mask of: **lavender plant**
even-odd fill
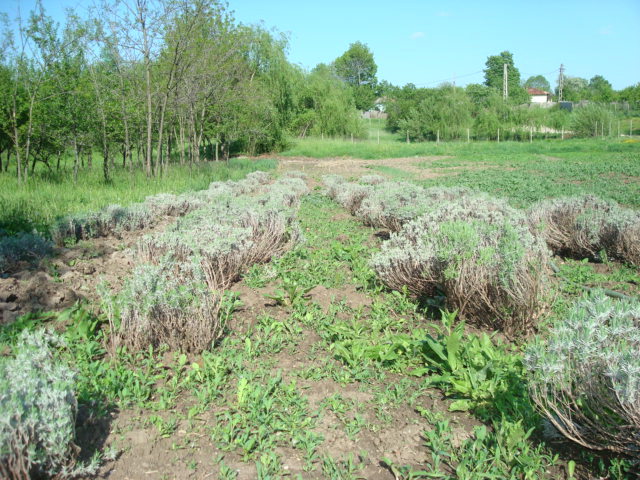
[[[590,194],[577,197],[567,197],[542,201],[529,208],[529,222],[532,230],[541,232],[550,248],[556,253],[581,258],[599,258],[600,252],[604,250],[609,258],[614,258],[640,266],[640,212],[620,207],[616,202],[603,200]]]
[[[38,476],[63,477],[71,473],[78,450],[74,444],[77,403],[74,394],[74,372],[54,358],[52,348],[61,342],[60,338],[43,330],[29,332],[25,330],[15,345],[15,357],[0,357],[0,478],[27,480]]]
[[[586,448],[623,454],[636,459],[640,457],[640,304],[636,301],[620,301],[611,299],[599,292],[578,300],[565,318],[557,322],[546,339],[538,338],[529,346],[525,358],[525,365],[529,372],[529,384],[531,397],[543,415],[568,439]]]
[[[163,344],[177,350],[198,353],[209,348],[222,335],[224,327],[219,312],[221,306],[222,292],[213,292],[206,286],[204,274],[197,263],[175,265],[169,261],[158,265],[139,265],[117,296],[109,296],[103,299],[110,317],[114,332],[113,341],[116,347],[123,345],[136,350],[144,349],[151,345],[157,347]]]
[[[24,261],[36,262],[52,252],[52,244],[38,234],[20,233],[14,236],[9,236],[0,238],[0,274],[8,271],[15,267],[19,262]]]
[[[416,296],[432,296],[440,293],[445,296],[447,309],[458,310],[461,317],[492,328],[498,328],[512,335],[530,330],[540,314],[546,293],[547,265],[550,254],[543,241],[530,233],[525,216],[502,201],[481,194],[440,203],[437,208],[406,224],[400,232],[392,234],[390,240],[383,244],[380,252],[373,257],[371,265],[383,282],[391,288],[399,290],[406,288]]]

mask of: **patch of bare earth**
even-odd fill
[[[399,169],[411,174],[416,179],[426,179],[438,177],[442,174],[419,165],[430,162],[452,158],[448,156],[423,156],[419,157],[395,158],[376,160],[371,160],[347,158],[324,158],[320,159],[307,157],[278,157],[278,170],[283,172],[293,170],[302,171],[312,176],[319,176],[329,174],[336,174],[348,177],[357,177],[372,173],[371,166],[385,166]]]
[[[317,420],[313,431],[324,439],[318,449],[313,471],[305,470],[306,463],[302,450],[289,447],[279,447],[275,450],[282,460],[284,471],[293,478],[324,479],[321,459],[326,455],[340,461],[351,455],[358,467],[358,477],[374,480],[391,480],[395,478],[382,459],[387,459],[398,465],[408,465],[416,469],[424,468],[428,452],[424,444],[424,430],[433,427],[418,412],[418,408],[446,416],[452,424],[454,441],[459,444],[471,436],[473,428],[480,423],[467,415],[449,413],[449,403],[437,390],[425,390],[413,407],[406,403],[387,407],[387,421],[378,419],[374,393],[402,380],[402,376],[387,373],[384,381],[341,384],[330,378],[308,379],[298,376],[296,372],[327,369],[327,361],[340,368],[340,364],[332,359],[317,332],[305,327],[295,340],[295,344],[277,353],[259,358],[262,364],[273,364],[273,376],[280,372],[285,383],[295,381],[298,389],[308,402],[308,410]],[[211,439],[210,430],[216,423],[216,416],[225,406],[211,405],[208,412],[194,420],[180,420],[176,429],[168,438],[163,438],[155,428],[143,422],[150,412],[133,409],[114,414],[112,426],[104,439],[104,445],[115,444],[122,453],[116,461],[108,463],[102,470],[101,477],[115,480],[152,479],[193,479],[218,478],[220,466],[213,461],[224,455],[224,463],[238,473],[238,479],[254,479],[257,475],[254,459],[248,461],[237,451],[222,451]],[[231,331],[240,336],[252,328],[258,317],[265,315],[281,320],[290,319],[291,310],[268,299],[275,287],[251,288],[242,281],[232,287],[243,304],[234,315]],[[354,309],[371,307],[372,299],[351,285],[338,289],[318,286],[308,292],[307,301],[315,303],[327,311],[333,304],[340,303]],[[326,399],[337,394],[357,407],[357,412],[366,424],[357,434],[350,435],[345,431],[345,415],[341,417],[322,404]],[[173,415],[185,419],[192,400],[186,394],[170,412],[162,412],[163,416]],[[421,389],[420,379],[415,379],[415,390]],[[356,412],[348,411],[346,417],[351,419]]]

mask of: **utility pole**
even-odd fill
[[[506,64],[503,64],[503,97],[505,101],[508,99],[508,64],[504,63]]]
[[[564,71],[564,65],[562,64],[561,63],[559,71],[558,90],[558,102],[562,101],[563,97],[563,91]]]

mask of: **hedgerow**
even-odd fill
[[[608,298],[603,293],[596,293],[579,300],[565,317],[557,322],[546,339],[538,339],[530,345],[525,357],[525,364],[529,372],[530,395],[542,414],[568,439],[587,448],[624,454],[636,459],[640,457],[640,305],[637,301],[621,301]]]
[[[549,246],[555,253],[580,258],[600,259],[603,250],[608,257],[628,262],[635,265],[640,265],[640,212],[620,207],[616,202],[604,200],[592,195],[576,196],[541,201],[529,209],[529,219],[532,230],[538,231],[543,235]]]
[[[380,252],[373,257],[371,265],[381,279],[388,287],[399,290],[404,288],[419,297],[429,297],[441,294],[445,296],[447,309],[459,311],[461,317],[489,327],[501,329],[511,334],[527,331],[534,325],[544,304],[547,263],[551,255],[543,241],[530,233],[525,216],[502,201],[482,194],[439,203],[437,208],[406,224],[400,232],[392,234],[390,240],[383,244]]]
[[[74,444],[77,403],[74,394],[74,372],[67,366],[54,358],[52,347],[60,343],[59,337],[43,330],[32,332],[24,330],[14,348],[16,356],[0,358],[0,478],[26,480],[44,475],[51,477],[63,477],[71,474],[78,450]]]

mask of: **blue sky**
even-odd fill
[[[309,69],[321,62],[328,63],[343,53],[352,42],[359,41],[367,44],[373,52],[378,68],[378,78],[401,86],[410,82],[420,86],[436,86],[443,81],[455,81],[459,86],[483,81],[482,69],[488,56],[508,50],[512,53],[523,80],[532,75],[543,74],[555,86],[560,64],[564,63],[567,75],[588,78],[601,74],[618,89],[640,82],[640,0],[609,0],[502,1],[334,0],[313,1],[275,0],[228,0],[238,22],[249,24],[263,22],[266,27],[288,33],[290,37],[289,60]],[[56,18],[62,19],[65,6],[75,7],[80,15],[91,4],[91,0],[44,0],[45,8]],[[17,0],[0,0],[0,11],[16,12]],[[33,4],[33,0],[21,0],[21,9],[26,12]]]

